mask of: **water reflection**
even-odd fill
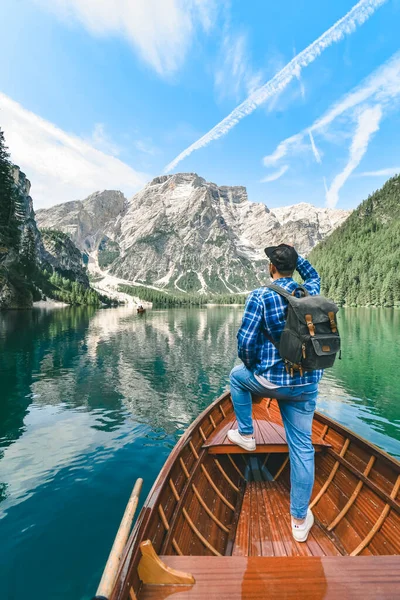
[[[226,377],[235,360],[235,350],[231,342],[241,316],[237,310],[222,311],[155,311],[139,317],[133,309],[121,308],[94,312],[72,309],[63,311],[22,313],[1,316],[1,346],[3,391],[7,392],[2,408],[5,417],[2,421],[2,444],[4,455],[0,464],[3,493],[9,500],[1,505],[3,513],[13,504],[24,499],[29,490],[45,481],[49,474],[73,461],[75,457],[101,446],[115,449],[130,438],[134,422],[146,425],[142,432],[154,441],[174,437],[189,424],[198,413],[226,384]]]

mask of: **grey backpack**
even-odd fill
[[[285,364],[287,372],[293,377],[294,371],[299,371],[302,377],[304,371],[310,371],[318,369],[325,369],[333,366],[336,356],[340,351],[340,338],[337,325],[336,316],[338,308],[334,302],[320,295],[310,295],[304,286],[299,285],[292,294],[278,285],[272,284],[265,286],[283,296],[288,302],[288,311],[285,326],[278,344],[267,334],[268,339],[274,344]],[[302,297],[296,295],[300,289]]]

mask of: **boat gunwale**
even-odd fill
[[[352,441],[357,443],[365,449],[367,448],[372,454],[378,458],[381,458],[393,468],[398,473],[400,473],[400,461],[387,453],[373,443],[360,436],[337,421],[316,410],[314,418],[327,425],[339,433],[344,435]]]

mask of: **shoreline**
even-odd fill
[[[42,300],[34,302],[33,301],[32,308],[62,308],[70,306],[68,303],[63,302],[50,299],[45,299],[47,300]]]

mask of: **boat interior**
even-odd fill
[[[370,538],[370,534],[391,499],[395,500],[400,485],[400,476],[384,466],[381,460],[320,421],[314,423],[313,440],[316,453],[316,475],[312,506],[316,522],[306,543],[296,543],[291,536],[289,505],[290,489],[290,469],[286,438],[277,403],[261,399],[253,408],[257,449],[255,453],[244,452],[227,439],[227,431],[237,425],[233,414],[229,410],[218,419],[209,415],[209,425],[203,424],[185,447],[177,462],[158,509],[159,521],[153,525],[153,544],[162,555],[313,556],[400,554],[399,512],[390,510],[381,529]],[[176,515],[175,524],[170,526],[172,515]]]
[[[253,406],[257,447],[255,452],[249,453],[230,443],[226,432],[236,424],[230,396],[226,394],[196,425],[182,442],[181,449],[166,468],[164,480],[150,495],[148,515],[142,514],[132,538],[146,540],[159,558],[171,567],[188,569],[199,577],[199,569],[208,574],[222,557],[244,558],[255,561],[262,557],[269,559],[295,557],[302,559],[315,558],[334,560],[339,557],[352,556],[400,555],[400,507],[398,495],[400,484],[400,465],[381,451],[322,415],[315,416],[313,427],[313,442],[315,450],[316,474],[311,506],[316,520],[306,543],[297,543],[292,539],[289,507],[290,497],[290,465],[287,443],[277,401],[260,398]],[[167,590],[148,584],[139,570],[130,570],[133,588],[140,589],[140,598],[165,598]],[[285,562],[285,572],[289,575],[291,569],[300,562]],[[309,561],[304,569],[317,564]],[[130,562],[137,567],[139,558]],[[262,568],[268,570],[268,561]]]

